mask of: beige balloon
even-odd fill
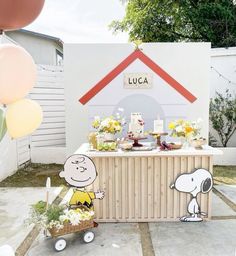
[[[5,104],[9,104],[14,102],[25,97],[33,86],[35,85],[36,81],[36,66],[30,54],[23,48],[19,46],[7,44],[0,45],[0,103]]]
[[[41,106],[35,101],[28,99],[23,99],[8,105],[6,113],[6,123],[8,132],[12,138],[16,139],[30,134],[34,132],[40,125],[42,121],[43,115]]]

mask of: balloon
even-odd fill
[[[15,30],[26,26],[32,22],[37,18],[41,11],[43,7],[45,0],[0,0],[0,30],[6,31],[9,30]]]
[[[1,108],[0,111],[0,143],[2,139],[5,135],[7,130],[6,125],[5,115],[3,110]]]
[[[7,44],[0,46],[0,103],[5,104],[9,104],[20,99],[25,97],[36,82],[36,66],[34,63],[33,59],[27,51],[22,48],[23,47]]]
[[[6,121],[8,133],[9,133],[11,137],[15,139],[18,138],[28,135],[32,133],[38,128],[42,121],[43,116],[41,106],[35,101],[28,99],[23,99],[8,105],[6,113]]]

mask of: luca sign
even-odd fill
[[[152,88],[153,82],[153,78],[152,74],[148,73],[124,73],[124,88],[127,89],[147,89]]]

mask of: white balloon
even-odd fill
[[[11,246],[7,245],[4,245],[0,247],[0,255],[9,256],[15,256],[15,253]]]

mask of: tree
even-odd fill
[[[209,117],[212,124],[212,127],[215,129],[219,136],[221,142],[224,147],[226,147],[228,142],[234,133],[236,129],[236,97],[231,94],[227,88],[225,95],[222,94],[218,92],[216,92],[216,97],[210,100],[210,113]]]
[[[172,1],[168,0],[127,0],[126,14],[122,21],[113,21],[110,27],[113,28],[114,32],[122,31],[126,31],[129,33],[130,41],[135,41],[140,40],[143,42],[167,42],[190,41],[204,41],[211,42],[213,47],[228,47],[236,45],[236,5],[234,0],[176,0]]]

